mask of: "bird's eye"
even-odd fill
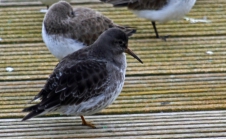
[[[74,12],[72,10],[71,15],[74,16]]]
[[[74,12],[72,11],[70,12],[68,12],[68,16],[73,17],[74,16]]]
[[[122,45],[125,43],[123,41],[119,41],[119,44]]]

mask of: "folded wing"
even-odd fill
[[[23,121],[31,118],[38,115],[46,112],[55,110],[61,106],[66,105],[77,105],[84,101],[86,101],[93,97],[100,95],[100,92],[108,85],[109,77],[108,73],[107,75],[106,63],[102,61],[89,60],[85,60],[74,65],[70,67],[66,67],[60,70],[55,70],[48,80],[45,86],[35,98],[36,99],[40,98],[41,102],[35,105],[28,107],[23,110],[25,112],[31,112],[23,118]]]

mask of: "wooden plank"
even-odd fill
[[[35,5],[33,6],[40,5],[44,5],[38,0],[1,0],[0,3],[0,7],[3,6],[1,7],[5,6],[3,7],[10,6],[31,6]],[[71,3],[77,3],[75,4],[81,3],[79,4],[88,3],[100,3],[100,1],[98,0],[71,0],[70,4]]]
[[[219,72],[225,72],[226,68],[225,69],[226,58],[224,52],[226,48],[224,47],[225,43],[224,37],[216,37],[212,38],[206,37],[199,41],[193,38],[189,39],[186,38],[187,41],[175,41],[173,46],[160,46],[158,45],[154,47],[149,45],[151,41],[146,40],[146,42],[138,41],[135,44],[135,41],[131,41],[131,46],[137,54],[141,57],[145,64],[142,65],[132,58],[128,56],[128,64],[127,75],[140,74],[167,74],[188,73]],[[22,47],[17,50],[21,51],[12,51],[12,49],[17,49],[17,47],[13,48],[10,43],[10,46],[6,45],[1,46],[4,53],[2,55],[3,62],[2,60],[0,63],[2,74],[8,75],[8,77],[2,76],[1,75],[0,80],[9,80],[10,76],[21,75],[25,73],[29,75],[28,69],[30,71],[35,71],[39,65],[43,65],[44,73],[38,71],[40,76],[46,77],[47,73],[51,73],[52,70],[57,61],[48,51],[44,44],[40,44],[40,50],[36,47],[32,51],[33,44],[29,47]],[[4,72],[6,67],[11,66],[15,69],[13,73],[8,73]],[[209,51],[214,53],[211,55],[207,53]],[[206,40],[211,40],[206,44]],[[192,39],[196,43],[192,42]],[[213,47],[211,46],[216,45]]]
[[[225,132],[226,128],[225,124],[226,122],[226,111],[207,111],[203,112],[188,112],[166,113],[144,114],[115,115],[102,116],[98,115],[92,116],[86,116],[87,121],[92,121],[97,127],[97,129],[91,129],[85,126],[81,126],[81,121],[79,117],[65,117],[43,118],[35,118],[29,121],[21,122],[20,119],[4,119],[0,120],[0,137],[3,138],[44,138],[165,138],[205,138],[225,138],[226,136]]]
[[[201,74],[189,74],[161,75],[139,76],[128,76],[127,78],[122,92],[115,102],[106,109],[97,114],[113,114],[140,113],[159,112],[182,111],[188,111],[226,109],[225,103],[226,97],[225,91],[226,91],[225,83],[226,84],[225,76],[226,78],[226,73],[205,73]],[[21,82],[19,78],[18,81],[13,81],[1,82],[0,87],[0,118],[15,117],[22,117],[27,113],[21,113],[21,110],[25,107],[27,102],[33,98],[41,89],[46,81],[44,80],[27,80]],[[50,116],[56,115],[60,116],[58,114],[53,114]],[[35,77],[36,75],[32,75]]]

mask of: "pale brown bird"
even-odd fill
[[[62,1],[53,4],[49,9],[44,18],[42,28],[42,36],[45,43],[50,52],[59,60],[68,55],[86,46],[93,44],[101,33],[110,28],[117,28],[122,30],[127,33],[130,37],[136,30],[126,27],[120,26],[114,23],[108,18],[97,12],[89,8],[77,8],[73,9],[69,3]]]

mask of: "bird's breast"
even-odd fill
[[[42,28],[42,36],[43,40],[45,43],[50,52],[57,58],[60,60],[61,59],[69,54],[70,54],[84,47],[83,43],[80,42],[76,40],[70,38],[66,38],[66,37],[60,34],[51,34],[51,35],[47,33],[45,27],[43,23]]]

